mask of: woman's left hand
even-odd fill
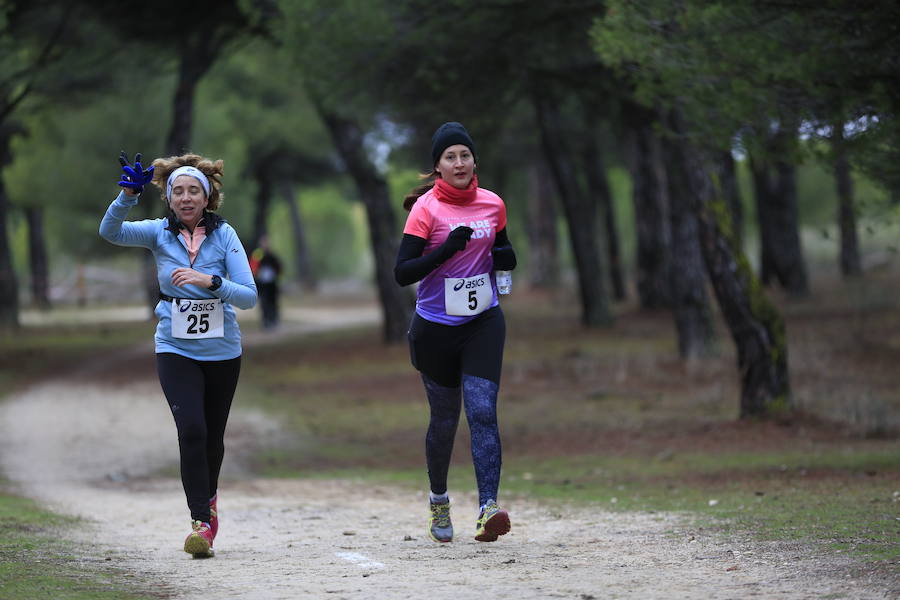
[[[182,287],[186,285],[196,285],[203,288],[209,288],[212,284],[212,275],[202,273],[190,268],[182,267],[172,271],[171,277],[173,285],[177,287]]]

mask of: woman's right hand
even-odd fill
[[[474,231],[472,228],[463,225],[452,230],[449,234],[447,239],[443,244],[448,252],[447,256],[448,258],[457,252],[464,250]]]
[[[154,169],[153,165],[147,169],[143,169],[141,162],[141,153],[136,153],[133,168],[129,163],[127,154],[123,151],[121,151],[119,158],[123,173],[122,178],[117,184],[124,189],[127,195],[137,195],[141,193],[144,185],[152,181]]]

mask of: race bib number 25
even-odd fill
[[[187,339],[219,338],[224,337],[224,330],[223,305],[221,299],[189,299],[177,298],[172,300],[171,311],[172,336],[176,338]]]
[[[479,314],[489,308],[493,298],[493,292],[488,272],[476,276],[465,278],[445,278],[445,306],[447,315],[462,316],[469,316]]]

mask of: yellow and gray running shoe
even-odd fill
[[[439,542],[450,542],[453,538],[453,529],[450,517],[450,503],[449,500],[447,502],[439,503],[430,502],[430,506],[431,516],[429,522],[429,534],[432,540]]]
[[[500,509],[495,500],[487,500],[477,522],[475,540],[485,542],[492,542],[497,540],[499,536],[504,535],[510,531],[511,527],[510,519],[507,512]]]

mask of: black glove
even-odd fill
[[[441,252],[444,260],[448,259],[458,252],[464,250],[474,231],[473,229],[467,226],[459,226],[451,231],[446,240],[441,246]]]
[[[517,264],[516,256],[511,245],[507,245],[505,246],[496,246],[492,248],[493,266],[494,270],[513,270]]]
[[[153,177],[154,167],[150,166],[147,170],[142,168],[141,161],[142,156],[139,152],[135,155],[134,166],[129,165],[128,157],[126,153],[122,151],[119,158],[123,173],[122,178],[118,183],[119,186],[132,189],[136,194],[140,194],[143,190],[143,186],[151,181]]]

